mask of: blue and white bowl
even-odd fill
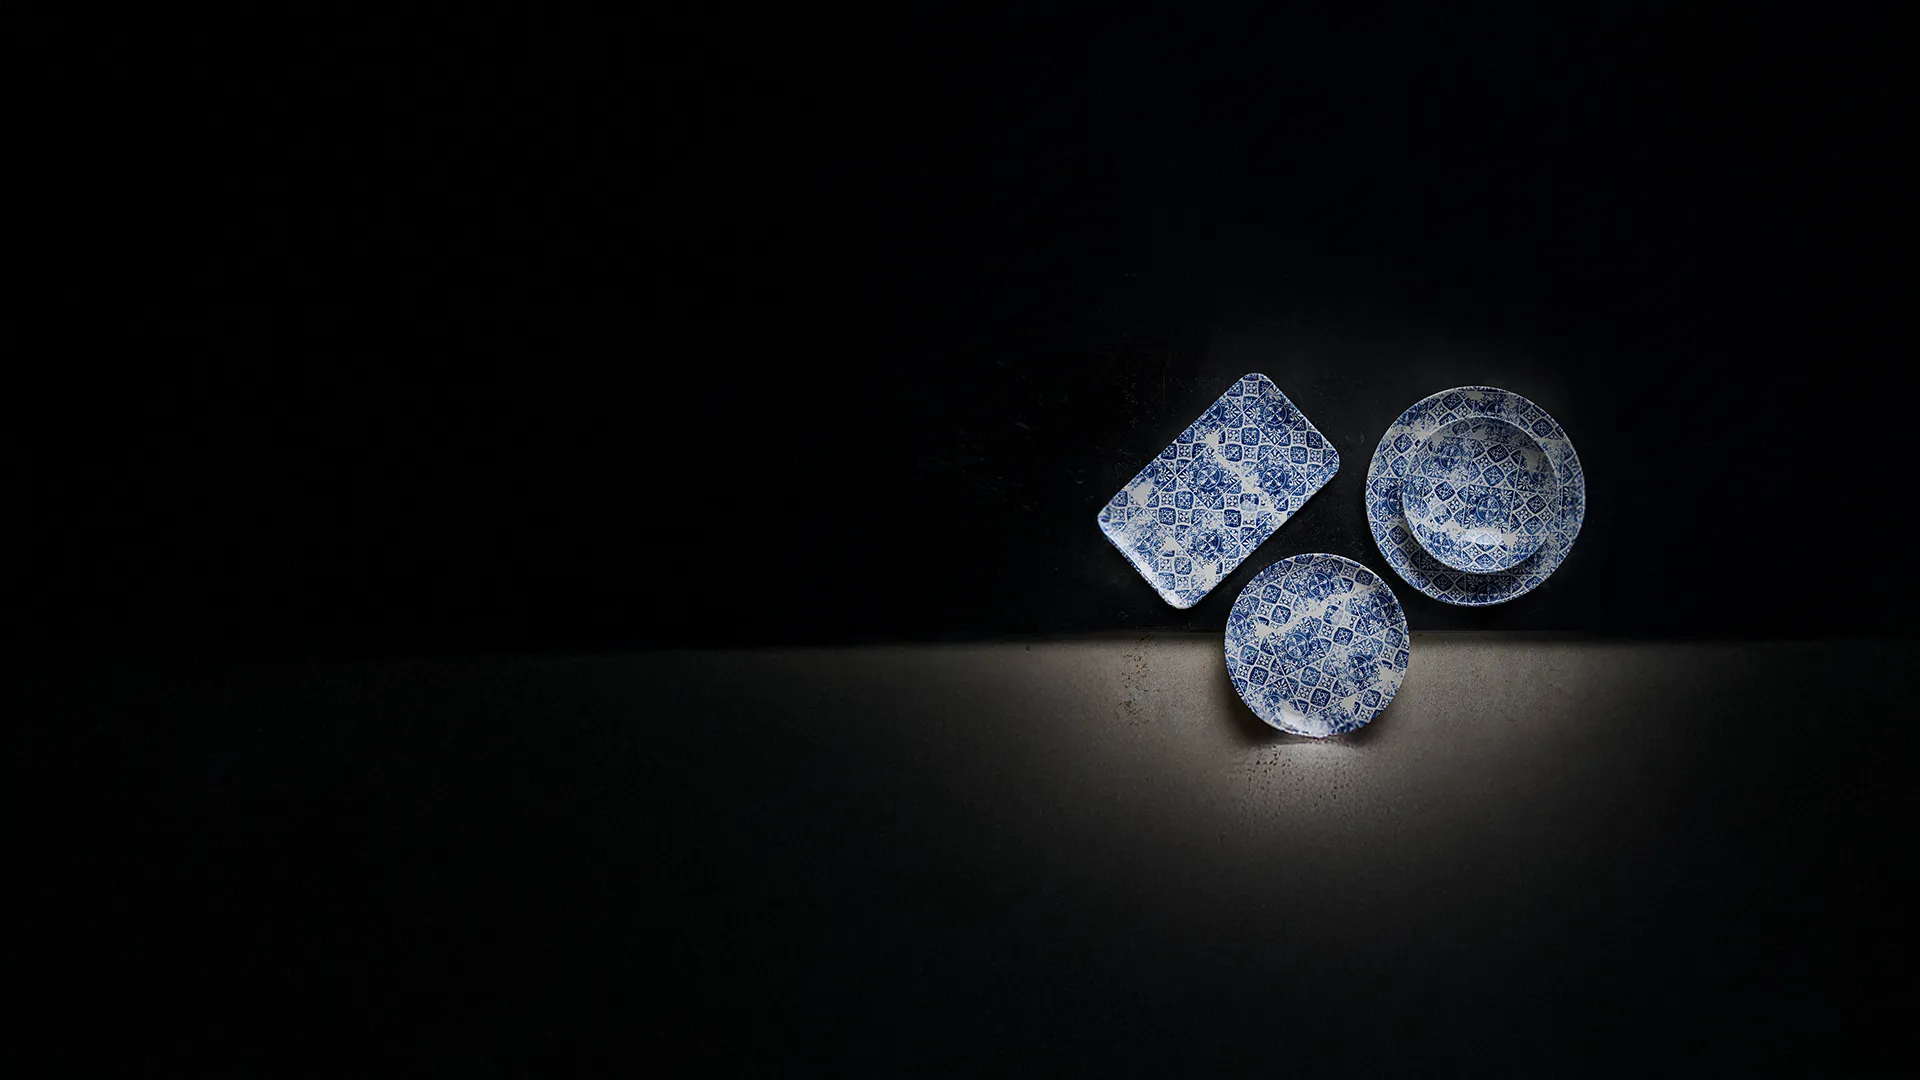
[[[1403,512],[1409,528],[1421,545],[1440,562],[1457,570],[1485,573],[1510,569],[1534,554],[1544,541],[1558,507],[1559,483],[1542,447],[1529,433],[1501,419],[1474,416],[1442,426],[1413,450],[1401,489]]]

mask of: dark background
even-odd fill
[[[681,1009],[630,1023],[715,1024],[741,1046],[815,1046],[802,1028],[755,1022],[755,970],[711,897],[803,891],[783,972],[839,963],[872,976],[838,998],[853,1013],[921,970],[842,920],[876,887],[927,900],[884,867],[835,879],[783,850],[869,843],[892,825],[813,786],[860,776],[858,755],[741,756],[757,690],[726,711],[685,690],[618,708],[557,673],[525,673],[499,706],[456,673],[393,677],[331,704],[302,673],[339,659],[971,640],[1220,627],[1239,583],[1276,557],[1326,549],[1386,570],[1367,534],[1359,491],[1376,436],[1407,405],[1444,386],[1490,382],[1533,397],[1569,430],[1590,477],[1587,526],[1564,568],[1532,595],[1488,612],[1452,610],[1399,588],[1414,629],[1556,630],[1621,639],[1848,639],[1907,635],[1911,583],[1876,564],[1904,544],[1910,341],[1902,107],[1891,19],[1750,5],[1411,13],[1317,9],[1155,19],[1037,5],[838,15],[664,6],[619,25],[492,7],[413,16],[63,23],[10,12],[9,45],[33,91],[19,123],[21,270],[0,466],[12,483],[0,592],[27,850],[30,1053],[111,1031],[126,1009],[166,1009],[171,965],[224,972],[214,1009],[248,1014],[251,984],[336,1003],[379,985],[380,950],[336,960],[387,903],[398,940],[436,932],[391,1006],[338,1027],[336,1046],[402,1036],[433,1016],[429,1058],[523,1025],[550,1033],[631,966],[536,961],[543,926],[641,967],[670,939]],[[1212,596],[1186,613],[1165,607],[1093,528],[1096,508],[1237,375],[1268,373],[1341,450],[1341,474]],[[1767,749],[1692,742],[1731,801],[1690,836],[1757,852],[1794,814],[1783,739],[1890,706],[1903,655],[1834,651],[1768,700]],[[1019,941],[1025,992],[1001,1022],[1045,1042],[1048,1003],[1096,980],[1002,898],[978,912],[955,942]],[[1813,804],[1849,806],[1834,862],[1885,860],[1902,815],[1886,747],[1811,777]],[[1785,891],[1782,912],[1834,914],[1814,879],[1723,853],[1703,872],[1717,901]],[[152,1053],[222,1060],[196,1030],[286,1048],[325,1030],[323,1004],[270,1025],[174,1026]],[[656,729],[648,799],[602,797],[624,780],[593,761],[632,722]],[[1575,969],[1618,947],[1655,972],[1686,934],[1599,939],[1533,931]],[[123,950],[73,898],[125,896],[152,942],[176,929],[198,952]],[[433,990],[455,971],[487,988],[534,978],[570,991],[461,1014]],[[689,816],[712,791],[766,792],[765,818]],[[1892,992],[1869,980],[1795,1004],[1843,1013]],[[846,731],[919,705],[906,693],[849,702]],[[999,866],[964,843],[912,850],[951,873]],[[1731,1046],[1765,1008],[1747,997],[1711,1024]],[[1378,979],[1459,992],[1368,952]],[[609,858],[620,840],[665,835],[660,860]],[[275,767],[322,746],[349,774]],[[1869,885],[1866,926],[1897,906],[1892,884]],[[944,819],[948,790],[887,820]],[[590,813],[623,823],[587,843],[568,830]],[[1643,978],[1616,964],[1586,1005]],[[1740,908],[1739,927],[1805,926]],[[102,984],[147,987],[149,998],[89,996]],[[913,765],[870,751],[912,793]],[[1515,965],[1467,987],[1502,994]],[[1109,941],[1090,916],[1075,949]]]
[[[1348,15],[1293,8],[1249,21],[1157,20],[1013,6],[942,16],[725,16],[666,7],[651,21],[611,25],[494,11],[368,23],[334,15],[291,24],[22,30],[46,100],[54,187],[32,216],[60,233],[38,275],[56,332],[24,341],[5,456],[19,494],[0,606],[10,642],[22,649],[345,651],[937,639],[1139,628],[1220,628],[1237,586],[1274,557],[1325,549],[1384,566],[1365,531],[1360,488],[1375,439],[1403,408],[1438,388],[1492,382],[1533,397],[1568,428],[1591,476],[1589,517],[1577,551],[1546,589],[1497,611],[1455,612],[1403,589],[1415,629],[1504,627],[1634,635],[1899,633],[1902,611],[1877,591],[1781,588],[1782,560],[1836,547],[1867,561],[1895,526],[1876,523],[1898,487],[1907,334],[1891,37],[1870,20],[1676,5],[1656,10]],[[1263,370],[1336,442],[1344,469],[1304,512],[1213,596],[1187,613],[1165,608],[1090,525],[1097,507],[1234,378]]]

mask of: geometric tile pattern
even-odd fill
[[[1408,583],[1426,595],[1459,606],[1484,606],[1508,601],[1539,586],[1564,561],[1581,527],[1585,509],[1584,474],[1577,454],[1561,428],[1546,411],[1520,395],[1494,387],[1470,386],[1441,391],[1415,404],[1390,425],[1376,449],[1367,474],[1366,507],[1371,533],[1388,563]],[[1415,538],[1403,515],[1402,487],[1412,470],[1413,451],[1439,429],[1462,420],[1479,417],[1501,420],[1525,430],[1537,442],[1559,484],[1558,497],[1551,502],[1541,544],[1536,551],[1512,567],[1488,573],[1462,571],[1441,563]]]
[[[1192,607],[1270,536],[1337,472],[1340,457],[1329,442],[1265,375],[1254,373],[1241,377],[1173,442],[1110,499],[1097,515],[1100,530],[1168,604],[1181,609]]]
[[[1384,580],[1357,562],[1332,554],[1307,554],[1281,560],[1261,570],[1240,593],[1227,620],[1225,651],[1231,682],[1252,711],[1268,724],[1295,734],[1320,737],[1353,731],[1375,717],[1396,695],[1409,662],[1410,639],[1403,609]]]
[[[1541,447],[1530,434],[1502,420],[1473,416],[1444,426],[1414,449],[1402,490],[1403,512],[1411,530],[1422,545],[1441,562],[1456,569],[1487,572],[1512,568],[1539,548],[1557,509],[1558,483]]]

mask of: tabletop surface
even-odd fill
[[[1123,636],[1048,643],[563,656],[15,675],[8,686],[50,704],[9,718],[9,759],[29,763],[19,857],[23,924],[42,928],[18,950],[30,1030],[65,1033],[42,1048],[74,1074],[136,1043],[151,1060],[317,1068],[392,1035],[404,1060],[498,1069],[523,1061],[560,1069],[686,1043],[695,1031],[710,1072],[777,1071],[796,1060],[871,1072],[1293,1067],[1307,1072],[1610,1071],[1647,1064],[1852,1074],[1897,1052],[1914,936],[1899,872],[1910,846],[1912,726],[1889,671],[1916,669],[1912,644],[1627,644],[1521,636],[1419,633],[1396,701],[1356,735],[1316,741],[1271,732],[1233,696],[1218,635]],[[197,971],[190,1024],[176,1007],[182,966]]]

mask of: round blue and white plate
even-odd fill
[[[1409,661],[1410,638],[1404,612],[1386,582],[1361,564],[1333,554],[1305,554],[1275,562],[1256,575],[1238,595],[1226,623],[1225,650],[1229,674],[1237,692],[1257,717],[1283,731],[1315,738],[1343,734],[1361,727],[1381,712],[1397,693]]]
[[[1562,563],[1578,534],[1585,514],[1584,476],[1578,456],[1563,430],[1546,411],[1519,394],[1493,387],[1473,386],[1440,391],[1411,406],[1385,431],[1369,466],[1366,490],[1366,509],[1372,535],[1390,566],[1418,591],[1444,602],[1464,606],[1485,606],[1508,601],[1537,587]],[[1412,473],[1416,453],[1443,427],[1482,417],[1505,422],[1527,433],[1539,445],[1558,485],[1557,497],[1551,501],[1538,548],[1511,566],[1490,572],[1467,571],[1448,566],[1423,547],[1405,519],[1401,485]]]

